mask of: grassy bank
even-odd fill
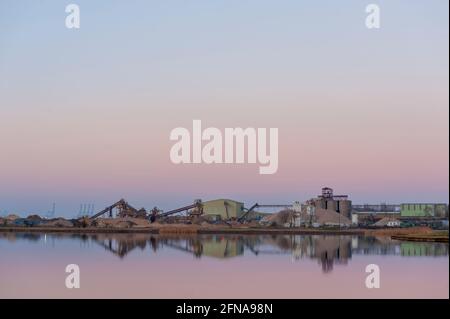
[[[365,235],[368,236],[389,237],[396,240],[414,241],[427,242],[448,242],[448,231],[435,231],[430,228],[426,227],[414,227],[410,228],[404,228],[382,229],[375,229],[365,230]]]

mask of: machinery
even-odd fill
[[[160,218],[165,217],[179,213],[185,211],[189,214],[190,217],[199,216],[203,214],[203,205],[202,200],[198,199],[196,200],[195,200],[193,204],[176,209],[166,212],[157,214],[155,218]]]
[[[89,222],[90,221],[105,215],[110,218],[117,217],[122,218],[126,217],[139,218],[145,219],[149,218],[152,223],[156,221],[156,219],[163,218],[169,216],[174,215],[181,212],[186,211],[190,218],[197,216],[203,215],[203,205],[201,200],[197,200],[191,205],[186,206],[166,212],[163,212],[155,206],[148,214],[144,208],[138,210],[129,204],[123,199],[122,199],[112,205],[105,208],[99,212],[89,218]],[[116,214],[113,212],[116,211]]]
[[[142,218],[144,219],[147,218],[147,214],[146,209],[142,208],[138,210],[130,205],[123,199],[122,199],[110,206],[104,209],[91,217],[90,216],[90,220],[96,219],[97,218],[103,215],[107,214],[110,218],[114,217],[113,214],[113,210],[116,209],[117,211],[116,217],[121,217],[121,218],[125,217]]]
[[[256,208],[260,206],[258,205],[260,204],[256,203],[250,208],[248,209],[244,209],[246,210],[238,219],[239,222],[243,222],[249,214],[250,213]]]
[[[261,204],[256,203],[248,209],[243,209],[246,211],[236,220],[241,223],[246,220],[250,213],[256,208],[279,208],[292,209],[292,205],[274,204],[265,204],[263,205]]]

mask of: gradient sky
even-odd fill
[[[309,198],[319,193],[322,186],[334,187],[336,193],[348,194],[355,203],[448,202],[449,166],[449,83],[448,0],[350,1],[247,0],[185,1],[49,1],[0,0],[0,213],[5,210],[24,214],[49,210],[55,201],[58,215],[70,216],[78,213],[80,203],[95,203],[97,211],[123,197],[136,206],[150,208],[156,205],[166,210],[190,203],[196,198],[208,199],[222,197],[244,201],[249,206],[253,203],[288,203]],[[192,127],[192,119],[200,119],[206,127],[279,127],[279,170],[275,175],[258,175],[258,165],[173,165],[169,158],[169,132],[176,127]],[[373,1],[381,6],[381,30],[370,30],[365,27],[365,6]],[[78,3],[81,10],[81,29],[65,29],[65,5]]]

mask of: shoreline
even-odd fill
[[[284,234],[295,234],[312,235],[317,234],[340,235],[365,235],[365,231],[361,229],[332,230],[322,229],[300,229],[278,228],[269,228],[265,229],[259,228],[216,228],[194,227],[184,227],[168,226],[170,227],[124,228],[76,228],[72,227],[68,228],[64,227],[0,227],[0,232],[31,233],[84,233],[88,234],[101,233],[106,233],[110,234],[117,233],[136,233],[140,234],[144,233],[151,234],[177,234],[181,235],[186,234],[253,234],[257,235]]]
[[[34,233],[49,234],[53,233],[82,234],[133,234],[176,235],[180,236],[185,235],[200,235],[204,234],[215,235],[312,235],[350,235],[359,236],[386,237],[395,240],[422,242],[433,242],[448,243],[448,231],[434,231],[429,228],[420,227],[406,228],[378,229],[363,229],[359,228],[347,229],[327,229],[283,228],[231,227],[207,227],[194,225],[176,224],[165,224],[151,227],[121,228],[102,228],[88,227],[84,228],[66,227],[18,227],[0,226],[0,233]]]
[[[424,242],[433,242],[448,243],[448,231],[436,231],[426,227],[398,228],[364,229],[360,228],[340,229],[283,228],[239,227],[209,226],[191,225],[181,224],[161,224],[150,227],[118,228],[108,227],[87,227],[83,228],[79,227],[22,227],[0,226],[0,233],[22,233],[59,234],[63,233],[70,234],[146,234],[178,236],[189,235],[189,236],[206,234],[213,235],[346,235],[374,237],[387,237],[393,240]]]

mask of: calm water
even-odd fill
[[[94,234],[90,235],[68,234],[57,235],[0,233],[0,298],[50,298],[54,297],[71,298],[93,297],[134,298],[374,298],[449,298],[449,269],[448,244],[403,242],[387,239],[352,236],[311,236],[289,235],[263,236],[244,235],[234,236],[212,235],[173,237],[142,234]],[[380,268],[381,287],[377,289],[366,289],[365,281],[367,274],[364,267],[369,264],[377,264]],[[80,268],[80,289],[67,289],[65,285],[66,274],[65,269],[68,264],[77,264]]]

